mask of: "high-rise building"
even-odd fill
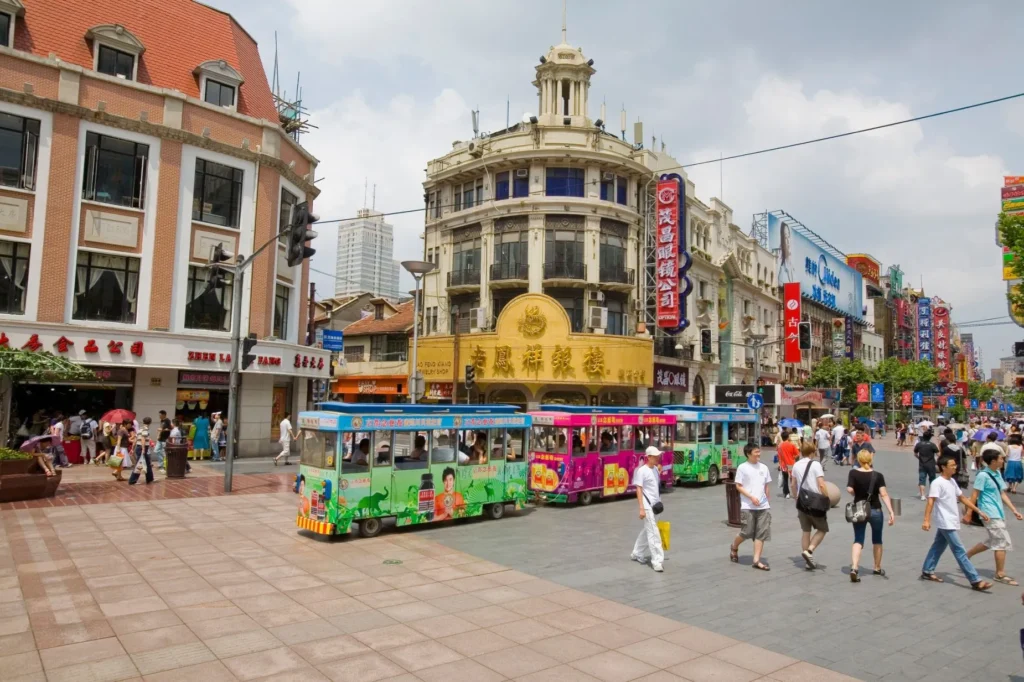
[[[393,226],[384,221],[382,213],[365,208],[358,211],[356,220],[340,224],[338,235],[335,296],[342,296],[368,292],[383,298],[394,299],[399,298],[399,263],[393,259]]]

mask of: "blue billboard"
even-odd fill
[[[872,383],[870,387],[870,397],[872,403],[885,403],[884,394],[884,384],[880,383]]]
[[[919,298],[917,306],[918,348],[918,360],[930,362],[933,360],[932,351],[932,307],[930,298]]]
[[[861,274],[812,241],[807,236],[790,226],[786,221],[775,215],[768,213],[768,243],[770,249],[778,252],[779,262],[778,280],[780,284],[795,282],[800,283],[803,298],[818,303],[839,313],[857,320],[863,320],[863,287]]]

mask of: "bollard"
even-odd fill
[[[894,515],[898,517],[901,516],[901,499],[897,498],[891,498],[891,502]]]

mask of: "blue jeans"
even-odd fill
[[[928,574],[934,573],[939,560],[945,549],[949,546],[959,566],[972,585],[982,580],[967,555],[966,550],[960,539],[957,530],[937,529],[935,539],[928,553],[921,572]]]
[[[866,528],[870,523],[872,540],[872,545],[882,545],[883,516],[881,509],[871,509],[868,521],[853,524],[854,536],[854,543],[859,544],[863,547],[865,544]]]
[[[211,440],[212,457],[212,461],[220,461],[219,448],[219,443],[215,440]]]
[[[152,451],[154,466],[161,469],[164,468],[165,454],[166,441],[159,441],[158,439]]]

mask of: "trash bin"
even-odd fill
[[[188,453],[189,449],[187,443],[177,444],[173,444],[167,443],[165,450],[165,467],[167,478],[184,478],[186,473]]]
[[[735,480],[731,477],[725,483],[725,491],[727,507],[727,522],[730,527],[740,527],[743,525],[741,519],[741,512],[740,497]]]

